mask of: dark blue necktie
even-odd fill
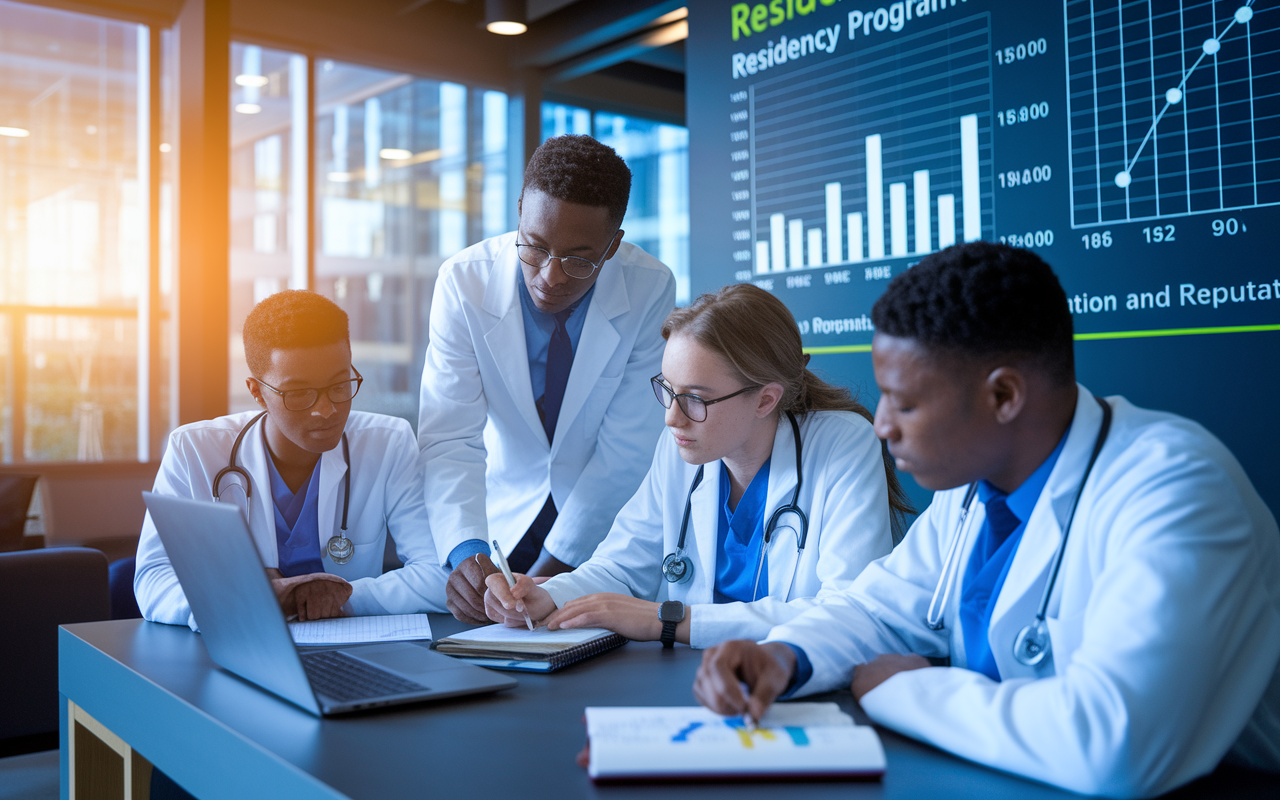
[[[546,366],[545,392],[540,404],[540,411],[548,442],[553,440],[555,430],[574,356],[572,343],[566,325],[574,309],[567,309],[554,314],[555,327],[549,345]]]
[[[970,669],[980,672],[997,681],[1001,679],[988,639],[988,633],[992,612],[1020,538],[1010,536],[1022,522],[1007,506],[1008,495],[1002,493],[991,497],[985,501],[986,520],[974,545],[965,576],[961,596],[960,611],[967,662]]]

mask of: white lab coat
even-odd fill
[[[425,498],[441,564],[461,541],[497,539],[506,553],[515,547],[551,494],[560,513],[543,546],[559,560],[574,566],[586,560],[609,529],[615,515],[639,485],[662,427],[662,411],[648,383],[660,370],[663,345],[660,328],[674,306],[675,280],[667,267],[635,246],[623,241],[614,257],[601,266],[574,358],[553,442],[549,444],[535,405],[517,281],[519,269],[513,232],[477,243],[443,263],[436,284],[430,318],[430,335],[421,387],[419,444],[425,466]]]
[[[691,646],[702,648],[733,638],[762,638],[772,626],[793,618],[816,603],[848,588],[866,566],[892,549],[891,524],[882,447],[869,422],[852,411],[819,411],[800,417],[803,483],[797,504],[810,519],[805,550],[798,550],[800,525],[791,513],[782,516],[767,550],[768,585],[755,602],[714,603],[720,493],[721,461],[707,463],[701,485],[693,493],[685,550],[693,565],[693,578],[685,583],[669,583],[660,572],[664,557],[676,550],[687,497],[698,468],[681,459],[673,436],[663,435],[644,483],[619,514],[608,536],[589,560],[574,571],[554,577],[543,585],[559,607],[576,597],[599,592],[628,594],[651,601],[677,600],[690,605]],[[784,415],[779,421],[770,460],[765,520],[790,500],[797,482],[794,434]]]
[[[340,531],[345,464],[341,445],[321,455],[318,496],[319,544],[325,571],[350,581],[354,590],[344,610],[355,615],[446,611],[444,586],[448,575],[438,564],[421,497],[420,469],[411,427],[404,420],[371,413],[351,412],[346,427],[352,465],[347,534],[355,546],[352,561],[339,566],[325,555],[328,539]],[[153,488],[156,493],[212,501],[212,480],[227,465],[235,437],[257,412],[246,412],[182,426],[172,433]],[[134,590],[143,616],[150,621],[196,626],[188,604],[149,514],[144,519],[137,557]],[[274,506],[261,427],[265,419],[248,431],[242,442],[237,463],[252,476],[252,498],[248,525],[264,567],[278,567]],[[389,530],[404,568],[382,574],[385,542]],[[241,479],[230,474],[222,479],[222,498],[245,508],[244,494],[236,487]]]
[[[1280,769],[1280,537],[1275,520],[1230,452],[1200,425],[1185,419],[1136,407],[1120,397],[1112,398],[1113,426],[1080,501],[1047,614],[1052,650],[1038,667],[1022,666],[1011,655],[1016,635],[1035,617],[1070,506],[1101,426],[1102,411],[1082,386],[1067,442],[1034,509],[992,614],[988,638],[1003,680],[997,683],[966,666],[956,587],[945,613],[945,629],[933,632],[924,622],[948,546],[956,534],[964,487],[939,493],[893,554],[870,566],[849,591],[770,632],[767,640],[794,643],[812,660],[813,674],[797,695],[849,687],[853,667],[890,652],[951,659],[951,665],[899,673],[865,695],[860,704],[874,721],[974,761],[1083,793],[1128,796],[1158,795],[1212,770],[1228,752],[1239,762]],[[975,498],[958,563],[962,574],[985,513]]]

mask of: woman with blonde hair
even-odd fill
[[[635,640],[679,641],[699,648],[736,638],[756,639],[830,595],[845,590],[870,562],[888,553],[909,507],[886,451],[872,430],[871,415],[847,390],[827,384],[808,369],[799,331],[790,310],[774,296],[749,284],[736,284],[698,298],[691,306],[674,310],[664,325],[663,371],[651,380],[670,434],[660,440],[645,482],[622,510],[593,556],[575,570],[537,585],[525,575],[510,589],[500,575],[489,576],[485,608],[491,619],[511,625],[525,625],[524,612],[550,628],[603,627]]]

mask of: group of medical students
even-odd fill
[[[808,369],[798,326],[781,300],[749,284],[731,285],[674,311],[675,282],[669,268],[622,238],[631,174],[615,151],[587,136],[560,136],[538,147],[525,170],[517,230],[471,246],[442,264],[435,286],[416,440],[407,421],[351,409],[363,379],[351,357],[347,317],[333,302],[310,292],[287,290],[262,300],[244,322],[247,383],[258,409],[181,427],[171,434],[154,491],[241,506],[284,613],[301,619],[446,610],[466,622],[610,628],[632,639],[707,648],[693,693],[715,712],[761,716],[773,701],[847,687],[874,721],[983,764],[1084,793],[1130,796],[1160,794],[1228,762],[1280,772],[1280,530],[1235,458],[1197,423],[1094,394],[1075,382],[1071,315],[1051,267],[1029,251],[976,241],[931,255],[893,280],[875,307],[872,357],[880,398],[874,413]],[[145,619],[198,628],[149,516],[140,539],[133,590]],[[896,469],[937,494],[903,536],[910,509]],[[518,580],[510,587],[494,562],[493,542],[506,554]],[[388,534],[403,568],[382,572]]]

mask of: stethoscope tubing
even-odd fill
[[[797,480],[789,502],[776,509],[766,523],[757,564],[752,596],[753,601],[758,598],[759,583],[767,550],[781,516],[790,513],[797,515],[801,522],[798,534],[798,553],[802,553],[807,543],[808,525],[807,515],[797,504],[803,484],[802,444],[799,426],[794,414],[788,410],[786,414],[793,431]],[[691,510],[692,495],[704,478],[704,465],[700,465],[688,491],[679,535],[675,551],[664,558],[661,569],[664,578],[671,583],[684,582],[692,578],[692,563],[684,553]]]
[[[238,433],[230,453],[229,463],[216,474],[211,487],[215,502],[221,501],[220,484],[228,474],[238,475],[244,483],[243,490],[251,511],[252,505],[252,481],[248,472],[237,464],[239,450],[246,434],[256,423],[267,415],[268,411],[262,411],[253,417]],[[341,537],[345,540],[348,527],[348,516],[351,491],[351,464],[348,438],[345,430],[341,439],[346,469],[344,473],[344,494],[341,523]]]
[[[1067,517],[1062,538],[1054,554],[1048,579],[1039,604],[1035,620],[1028,628],[1043,622],[1047,614],[1048,605],[1057,579],[1076,512],[1086,484],[1109,434],[1113,414],[1110,404],[1100,398],[1095,397],[1103,412],[1103,419],[1088,462],[1079,484]],[[926,616],[926,625],[933,631],[945,629],[945,614],[958,574],[958,555],[960,544],[965,538],[966,524],[973,499],[977,492],[977,482],[970,484],[963,501],[955,535],[952,539],[943,563],[943,567]],[[939,593],[942,597],[939,604]]]

